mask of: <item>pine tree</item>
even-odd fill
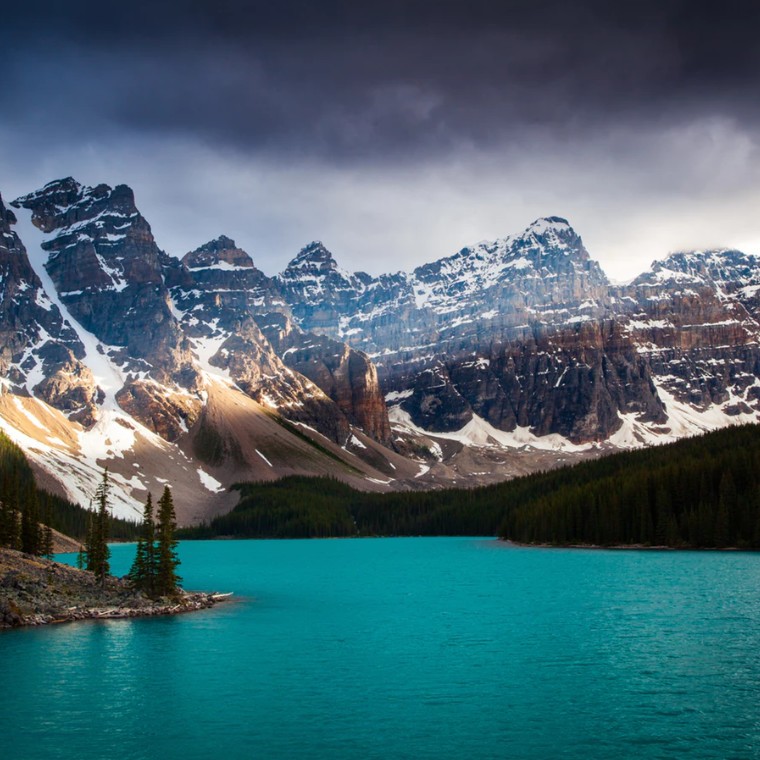
[[[16,510],[8,499],[0,501],[0,546],[15,549],[20,549],[20,516],[17,510]]]
[[[40,526],[36,494],[29,494],[22,511],[21,530],[21,551],[34,555],[41,555],[43,550],[43,538]]]
[[[718,505],[715,528],[715,541],[717,547],[722,548],[732,545],[734,536],[732,517],[737,505],[737,493],[735,481],[729,468],[722,473],[719,486]]]
[[[52,560],[54,554],[54,542],[52,529],[48,524],[42,525],[42,556]]]
[[[12,538],[11,535],[11,523],[10,506],[6,499],[5,500],[0,501],[0,546],[10,548]]]
[[[95,497],[97,505],[97,511],[91,520],[91,526],[88,532],[87,557],[87,570],[93,572],[100,581],[101,586],[105,586],[105,579],[110,571],[109,559],[111,554],[107,543],[108,539],[109,500],[110,484],[108,478],[108,471],[106,467],[103,474],[103,478],[97,489]]]
[[[94,525],[92,501],[90,501],[85,541],[83,554],[84,562],[84,569],[91,571],[90,560],[90,554],[93,548],[94,538]]]
[[[44,523],[41,527],[41,555],[49,559],[52,559],[54,555],[54,546],[53,531],[51,526],[52,516],[50,505],[48,503],[45,508],[44,513]]]
[[[154,595],[158,597],[176,595],[181,578],[176,574],[176,569],[180,563],[176,550],[177,542],[173,535],[176,528],[176,519],[171,491],[167,485],[158,503],[157,517],[158,521],[157,530],[156,567],[155,586],[153,590]]]
[[[149,492],[145,505],[143,518],[142,533],[137,543],[135,560],[127,576],[136,588],[152,597],[156,580],[156,570],[155,525],[154,526],[152,497]]]
[[[719,548],[725,548],[729,546],[731,542],[730,533],[730,517],[727,504],[721,499],[716,516],[714,532],[714,545]]]

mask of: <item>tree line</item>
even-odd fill
[[[500,527],[499,536],[526,543],[663,546],[689,548],[760,548],[760,434],[758,426],[748,425],[719,431],[666,446],[618,455],[596,463],[591,477],[580,478],[569,472],[566,478],[557,478],[556,487],[548,488],[508,510]]]
[[[611,455],[566,467],[479,488],[377,494],[361,492],[331,478],[288,477],[275,482],[238,484],[240,503],[230,512],[198,527],[179,531],[185,538],[234,537],[329,537],[383,535],[496,535],[524,543],[669,546],[678,547],[727,547],[760,548],[760,426],[746,424],[661,446]]]
[[[91,514],[89,510],[38,487],[32,469],[22,450],[0,431],[0,546],[18,549],[30,554],[41,556],[50,556],[53,550],[53,529],[78,540],[85,540],[89,527]],[[119,539],[131,539],[136,537],[140,529],[138,523],[108,516],[108,532],[111,537]]]
[[[313,538],[388,535],[494,535],[504,514],[503,501],[495,491],[453,489],[385,494],[361,492],[333,478],[323,477],[291,476],[280,480],[258,483],[238,484],[232,487],[240,492],[240,501],[233,510],[197,527],[180,529],[177,534],[183,538],[211,538],[219,536],[258,538]]]
[[[111,516],[110,494],[111,488],[108,470],[104,471],[94,495],[94,509],[86,509],[37,487],[33,472],[23,451],[0,431],[0,546],[39,556],[53,557],[53,528],[85,543],[77,558],[78,567],[94,573],[103,585],[110,572],[109,540],[137,538],[136,557],[128,576],[135,587],[152,597],[171,596],[177,593],[181,579],[176,572],[180,561],[177,554],[176,519],[171,490],[167,485],[158,503],[157,519],[154,524],[152,499],[149,493],[141,524]]]

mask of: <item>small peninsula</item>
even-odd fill
[[[108,576],[103,585],[92,573],[50,560],[9,549],[0,548],[0,629],[92,619],[110,619],[175,614],[208,608],[228,597],[223,594],[179,591],[176,596],[153,599],[135,588],[128,580]]]

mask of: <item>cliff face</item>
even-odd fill
[[[372,368],[347,349],[351,372],[336,370],[329,379],[316,373],[314,382],[285,365],[258,326],[255,314],[275,309],[290,313],[277,284],[255,267],[251,258],[224,235],[186,255],[181,262],[164,254],[156,244],[149,225],[137,209],[131,189],[125,186],[88,188],[67,177],[15,201],[16,207],[30,211],[32,223],[45,235],[41,244],[44,268],[70,319],[91,337],[115,376],[109,390],[119,407],[170,442],[177,440],[197,421],[203,404],[203,389],[209,373],[231,381],[256,400],[291,419],[311,425],[342,445],[349,436],[351,420],[367,417],[370,432],[388,438],[387,414],[383,428],[384,403]],[[86,367],[73,365],[68,357],[60,355],[61,373],[46,372],[38,394],[60,407],[89,404],[91,422],[97,417],[97,389],[92,386],[89,400],[75,396],[72,381],[62,379],[80,377],[76,392],[81,396],[93,380]],[[353,413],[374,391],[375,417]],[[340,386],[355,381],[358,389]],[[327,394],[318,383],[325,379]]]
[[[390,432],[387,414],[374,367],[368,359],[341,343],[304,333],[287,317],[291,312],[276,282],[256,269],[251,258],[228,238],[221,237],[186,255],[182,261],[182,273],[171,275],[176,283],[171,292],[183,328],[202,357],[212,366],[228,374],[236,384],[257,401],[278,411],[289,419],[312,426],[336,442],[344,444],[349,437],[351,424],[358,425],[377,440],[389,440]],[[300,351],[312,345],[308,357]]]
[[[80,360],[84,355],[84,348],[76,333],[63,319],[59,309],[48,297],[20,239],[14,229],[17,221],[13,211],[7,208],[0,197],[0,280],[2,284],[0,295],[0,374],[13,392],[37,396],[76,420],[88,424],[93,421],[99,393],[91,371]]]
[[[557,433],[576,442],[605,439],[620,426],[619,413],[637,411],[653,421],[664,417],[645,363],[614,323],[610,287],[599,266],[590,257],[578,235],[563,218],[551,217],[538,220],[518,235],[464,249],[454,255],[415,269],[412,273],[371,277],[343,273],[323,246],[305,248],[280,277],[287,299],[300,299],[292,313],[304,329],[317,331],[366,350],[377,366],[383,389],[409,413],[414,423],[426,430],[448,432],[458,430],[476,415],[504,432],[527,426],[538,435]],[[297,288],[298,273],[305,272]]]
[[[32,222],[48,236],[41,246],[49,255],[45,265],[60,298],[74,319],[106,346],[112,359],[128,372],[146,373],[161,383],[177,382],[184,387],[192,388],[196,379],[188,346],[171,311],[167,290],[162,277],[161,254],[155,242],[149,225],[136,208],[132,190],[123,184],[111,189],[106,184],[89,189],[70,178],[47,185],[41,190],[18,199],[14,204],[32,211]]]
[[[391,431],[385,402],[379,386],[376,368],[366,355],[326,336],[301,332],[287,316],[281,313],[271,313],[257,318],[270,343],[288,366],[308,378],[331,398],[350,422],[364,430],[370,437],[382,442],[390,441]]]
[[[339,267],[332,255],[321,242],[312,242],[301,250],[282,273],[275,278],[276,284],[290,308],[297,322],[309,329],[324,333],[336,338],[341,337],[340,325],[346,316],[357,311],[360,297],[371,278],[362,273],[349,273]]]
[[[735,250],[679,252],[657,263],[627,286],[612,286],[569,223],[560,217],[540,218],[516,235],[474,245],[409,272],[372,276],[344,271],[321,242],[305,246],[280,275],[269,278],[233,240],[223,235],[177,259],[160,250],[128,186],[85,187],[68,177],[13,201],[20,220],[0,201],[0,375],[8,395],[0,397],[0,416],[28,436],[39,413],[39,431],[55,430],[37,453],[52,476],[79,466],[82,473],[129,450],[140,473],[121,472],[124,489],[144,487],[170,470],[183,480],[187,499],[200,488],[208,492],[189,513],[199,520],[231,479],[267,478],[290,472],[336,474],[374,488],[413,488],[504,477],[618,446],[638,446],[760,416],[760,260]],[[65,423],[37,399],[63,412]]]
[[[343,272],[323,246],[305,248],[280,277],[287,298],[299,300],[292,313],[301,326],[366,350],[376,365],[384,391],[418,426],[428,431],[453,432],[477,417],[506,432],[526,427],[539,436],[558,434],[575,443],[606,440],[623,426],[626,414],[650,425],[664,425],[668,417],[663,392],[702,411],[719,404],[724,414],[754,413],[756,390],[760,267],[756,258],[734,251],[679,253],[657,263],[627,288],[612,287],[586,250],[580,237],[563,218],[540,218],[519,235],[476,245],[410,272],[373,278]]]
[[[620,320],[660,386],[675,397],[701,410],[720,404],[729,414],[750,414],[759,409],[756,389],[760,367],[760,325],[757,320],[757,293],[760,288],[760,260],[734,250],[676,253],[653,264],[651,270],[641,275],[619,294],[626,308]]]
[[[665,414],[646,364],[622,335],[616,322],[580,322],[576,326],[558,331],[547,330],[493,347],[486,357],[441,360],[417,376],[411,394],[401,404],[417,424],[427,430],[453,431],[463,426],[476,415],[498,429],[509,432],[518,428],[528,428],[539,436],[558,434],[576,443],[606,439],[620,427],[619,413],[634,413],[651,422],[665,422]]]

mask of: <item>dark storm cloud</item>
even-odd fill
[[[223,232],[235,238],[267,273],[277,272],[309,240],[323,238],[344,266],[376,273],[413,266],[453,252],[472,241],[515,233],[541,214],[568,216],[611,276],[631,277],[673,248],[729,245],[760,253],[757,209],[760,205],[760,1],[705,2],[678,0],[454,0],[277,0],[259,1],[31,0],[0,9],[0,192],[9,199],[69,173],[85,183],[130,183],[162,247],[178,256]]]
[[[58,137],[132,132],[182,135],[248,152],[340,160],[390,161],[429,157],[469,147],[492,149],[507,144],[571,141],[621,125],[670,124],[700,116],[721,116],[754,125],[758,110],[760,2],[699,3],[674,0],[639,2],[513,2],[432,0],[412,2],[162,2],[106,3],[83,1],[20,4],[4,12],[0,58],[5,74],[0,103],[6,122],[46,132],[52,117]]]

